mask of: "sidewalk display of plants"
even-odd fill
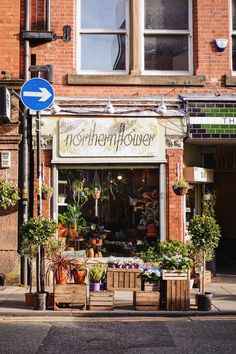
[[[9,182],[7,182],[2,179],[0,179],[0,208],[2,208],[6,209],[12,206],[15,206],[20,198],[19,196],[19,192],[18,188],[11,183]]]

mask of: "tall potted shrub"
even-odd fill
[[[22,228],[23,239],[26,240],[33,245],[37,246],[37,262],[36,267],[37,265],[36,277],[37,291],[35,294],[34,310],[46,310],[46,294],[44,291],[44,277],[45,273],[44,258],[44,245],[46,241],[55,233],[57,228],[57,224],[55,221],[49,220],[41,216],[37,216],[36,218],[31,218],[27,221],[23,223]]]
[[[198,310],[211,310],[212,293],[205,293],[205,279],[206,259],[212,255],[214,251],[218,246],[221,234],[220,232],[220,228],[216,221],[214,217],[210,216],[202,215],[196,215],[190,222],[189,227],[189,231],[191,238],[192,243],[197,253],[199,253],[200,258],[202,261],[202,274],[200,284],[201,282],[200,288],[201,292],[198,296]]]

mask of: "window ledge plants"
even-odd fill
[[[5,182],[4,180],[0,179],[0,207],[6,209],[12,206],[15,206],[20,198],[19,197],[19,192],[18,188],[13,185],[13,184],[9,182]]]
[[[189,183],[183,179],[178,179],[180,180],[176,183],[172,185],[172,188],[175,194],[178,195],[182,195],[186,194],[188,190],[190,187]]]

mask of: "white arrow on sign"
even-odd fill
[[[23,96],[32,97],[42,97],[39,100],[39,102],[43,102],[48,100],[52,95],[46,88],[40,88],[38,89],[42,92],[35,92],[27,91],[23,92]]]

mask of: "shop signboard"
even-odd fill
[[[184,177],[188,182],[197,183],[213,183],[213,171],[214,170],[205,168],[199,167],[185,167],[183,173],[184,173]]]
[[[165,160],[165,154],[164,133],[160,134],[160,129],[156,118],[134,118],[128,117],[120,118],[86,118],[67,118],[59,120],[59,156],[63,158],[72,157],[90,158],[99,157],[138,157],[155,158],[155,160]]]

